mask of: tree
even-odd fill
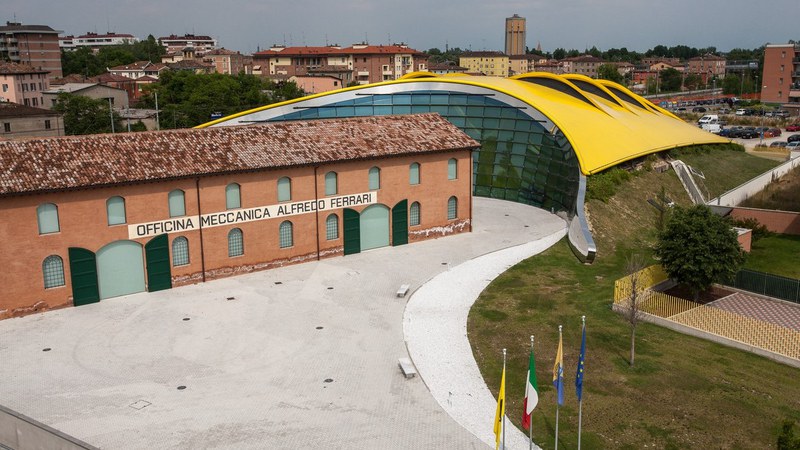
[[[111,118],[113,113],[114,130],[122,130],[119,126],[119,115],[115,112],[110,112],[109,102],[104,99],[97,99],[66,93],[60,93],[53,110],[62,113],[64,117],[65,135],[77,135],[103,133],[108,133],[112,132]]]
[[[598,78],[607,80],[619,83],[623,83],[623,78],[620,74],[615,64],[603,64],[598,67]]]
[[[556,48],[553,52],[553,58],[557,60],[561,60],[565,58],[566,56],[566,50],[563,48]]]
[[[700,292],[707,290],[713,283],[732,278],[744,262],[745,255],[737,240],[737,234],[723,218],[715,214],[706,205],[697,205],[687,208],[675,207],[669,217],[663,231],[658,234],[658,240],[655,247],[655,254],[660,260],[667,274],[679,283],[686,285],[692,291],[695,301],[699,298]]]
[[[660,92],[672,92],[679,91],[682,83],[682,74],[677,70],[673,68],[666,68],[659,73],[660,79]]]
[[[722,84],[722,89],[723,94],[732,94],[741,95],[740,91],[742,83],[740,77],[733,74],[729,74],[724,77]]]
[[[643,318],[644,314],[640,307],[642,299],[642,291],[644,290],[642,270],[646,267],[644,259],[641,255],[635,254],[629,257],[626,261],[626,273],[628,274],[630,294],[623,304],[625,308],[623,314],[629,325],[631,333],[629,366],[633,367],[635,359],[635,342],[636,328],[638,324]]]
[[[688,90],[695,90],[699,89],[702,83],[702,77],[698,74],[695,73],[685,74],[683,85]]]

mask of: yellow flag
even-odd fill
[[[503,427],[503,418],[505,414],[505,368],[504,366],[502,373],[500,390],[498,396],[498,400],[494,425],[494,432],[496,436],[496,449],[498,449],[500,444]]]

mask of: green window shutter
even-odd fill
[[[73,247],[68,249],[73,295],[73,304],[76,306],[99,302],[100,298],[99,293],[99,286],[97,276],[96,255],[92,252],[82,248],[75,248]]]
[[[403,245],[408,243],[408,204],[407,200],[402,200],[395,205],[392,209],[392,245],[394,246]]]
[[[151,239],[145,246],[148,287],[148,291],[151,292],[172,288],[171,277],[169,251],[169,244],[167,234],[162,234]]]
[[[343,211],[344,251],[344,255],[354,254],[360,252],[360,220],[358,211],[346,208]]]
[[[40,234],[54,233],[60,231],[58,215],[58,208],[55,204],[49,203],[41,204],[37,209],[37,219]]]
[[[169,210],[170,217],[178,217],[186,215],[185,208],[185,195],[184,191],[178,189],[172,191],[168,194],[168,198]]]

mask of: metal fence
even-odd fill
[[[800,280],[770,274],[746,269],[741,269],[736,275],[734,280],[724,283],[732,287],[750,292],[780,299],[796,303],[800,303]]]

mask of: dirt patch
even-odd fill
[[[701,292],[697,300],[693,299],[693,294],[687,285],[680,284],[664,291],[663,292],[674,297],[694,301],[701,304],[706,304],[719,299],[731,295],[735,291],[731,291],[718,286],[713,286],[709,289]]]

